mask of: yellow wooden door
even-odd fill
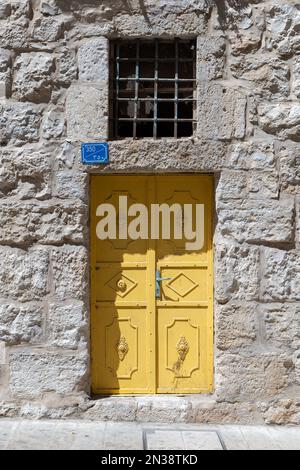
[[[141,176],[91,176],[91,344],[92,366],[92,393],[98,394],[208,393],[213,390],[213,281],[212,236],[213,200],[213,177],[203,175]],[[128,206],[136,203],[145,205],[149,211],[149,234],[151,223],[151,204],[180,204],[181,208],[186,204],[204,204],[204,245],[202,249],[186,250],[186,239],[162,239],[161,233],[158,239],[133,240],[129,238],[111,240],[98,240],[96,229],[98,221],[97,208],[100,204],[107,203],[115,206],[119,231],[119,196],[127,196]],[[159,276],[166,280],[159,282],[160,290],[158,294],[156,280]]]

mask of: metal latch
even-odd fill
[[[168,281],[173,279],[171,278],[161,278],[160,271],[161,270],[156,270],[156,298],[159,299],[161,298],[161,282],[164,281]]]

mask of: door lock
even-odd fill
[[[160,271],[161,270],[156,270],[156,298],[159,299],[161,298],[161,282],[164,281],[168,281],[173,279],[171,278],[161,278]]]

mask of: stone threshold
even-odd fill
[[[146,396],[119,396],[99,397],[92,399],[89,403],[89,409],[83,414],[82,418],[92,420],[131,422],[174,423],[219,423],[226,422],[230,423],[237,422],[263,422],[253,416],[251,420],[251,415],[254,410],[244,404],[240,404],[218,403],[212,395],[156,395]]]

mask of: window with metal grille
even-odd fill
[[[140,138],[151,137],[157,139],[165,137],[179,138],[192,136],[195,128],[196,78],[195,66],[196,62],[196,40],[184,40],[176,39],[172,41],[158,40],[151,41],[136,40],[132,41],[113,41],[111,49],[113,67],[111,69],[111,81],[113,85],[111,89],[111,107],[113,114],[110,122],[112,138],[120,139],[125,138]]]

